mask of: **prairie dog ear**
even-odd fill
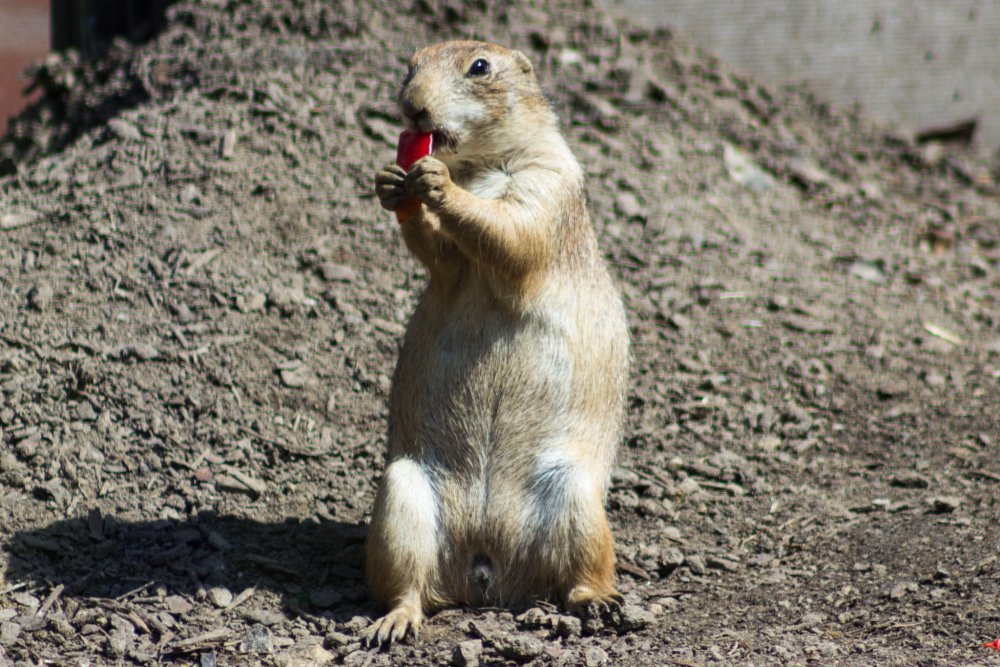
[[[515,50],[513,51],[516,63],[522,72],[526,74],[531,74],[533,70],[533,67],[529,59],[520,51]]]

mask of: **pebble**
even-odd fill
[[[454,649],[451,659],[451,664],[455,667],[477,667],[480,663],[479,659],[482,653],[483,645],[481,640],[476,639],[460,642]]]
[[[853,276],[874,284],[880,284],[886,282],[886,277],[884,273],[877,263],[859,260],[852,263],[848,270],[849,274]]]
[[[902,488],[928,488],[931,482],[924,476],[918,473],[911,471],[905,471],[893,475],[889,480],[889,485]]]
[[[119,139],[126,141],[142,141],[142,134],[136,126],[120,118],[108,121],[107,125],[112,134]]]
[[[193,609],[193,605],[184,598],[178,595],[173,595],[165,598],[163,602],[168,611],[173,614],[185,614]]]
[[[926,504],[930,506],[930,512],[941,514],[955,512],[961,505],[963,499],[957,496],[933,496],[926,499]]]
[[[285,369],[280,371],[280,378],[283,385],[290,388],[301,388],[307,385],[309,380],[309,371],[308,367],[303,366],[292,369]]]
[[[684,564],[685,560],[685,555],[678,549],[673,547],[669,547],[661,551],[657,560],[659,568],[662,574],[666,574],[674,570]]]
[[[565,638],[572,637],[579,637],[582,633],[582,622],[577,616],[560,616],[556,628],[556,634],[561,637]]]
[[[772,177],[760,167],[756,163],[747,153],[727,143],[724,147],[724,161],[730,177],[737,183],[757,193],[761,193],[767,190],[772,186],[774,181]]]
[[[584,662],[587,667],[598,667],[605,664],[608,660],[608,656],[606,652],[600,648],[595,646],[587,648],[584,652]]]
[[[270,626],[278,624],[286,620],[286,616],[280,612],[270,610],[261,608],[254,608],[244,612],[244,617],[258,624],[265,626]]]
[[[341,632],[334,630],[326,633],[324,640],[327,646],[339,648],[351,644],[354,640],[351,636]]]
[[[698,555],[694,555],[686,557],[686,563],[691,572],[697,575],[703,575],[707,572],[705,559]]]
[[[545,646],[541,640],[535,637],[529,636],[510,636],[501,639],[497,642],[500,653],[506,658],[521,663],[528,662],[542,653]]]
[[[123,349],[123,356],[135,358],[144,361],[152,360],[158,358],[160,354],[157,348],[147,343],[136,343],[127,345]]]
[[[21,626],[15,623],[9,621],[0,622],[0,645],[12,645],[17,640],[21,633]]]
[[[299,310],[305,300],[305,295],[301,287],[278,286],[274,286],[270,291],[267,298],[268,303],[273,307],[277,308],[283,315],[287,316],[292,314]]]
[[[318,268],[323,280],[330,282],[340,282],[351,283],[355,281],[356,277],[354,270],[348,266],[332,262],[323,262]]]
[[[229,606],[233,599],[233,593],[224,587],[212,587],[207,591],[208,598],[212,604],[218,608],[224,608]]]
[[[269,630],[262,624],[256,623],[246,631],[240,644],[239,650],[244,653],[270,653],[273,649],[273,639]]]
[[[76,406],[75,415],[78,420],[87,422],[96,421],[99,416],[92,405],[89,401],[83,401]]]
[[[909,593],[918,591],[918,585],[912,582],[899,582],[892,586],[889,592],[889,596],[893,601],[898,601],[904,598]]]
[[[196,317],[187,304],[181,302],[173,306],[173,311],[179,323],[184,324],[188,324],[194,321]]]
[[[627,191],[622,191],[617,196],[615,202],[615,208],[618,213],[629,220],[635,219],[640,220],[645,219],[646,216],[644,208],[634,193]]]
[[[245,294],[237,296],[236,301],[236,308],[242,313],[248,313],[263,310],[266,304],[266,299],[265,295],[259,292],[252,291]]]
[[[636,605],[624,605],[621,610],[621,621],[620,626],[622,630],[629,631],[635,631],[643,629],[649,626],[655,622],[655,615],[650,611]]]
[[[48,310],[52,304],[54,297],[54,292],[52,287],[47,282],[43,282],[32,288],[28,294],[28,304],[34,311],[43,312]]]
[[[726,571],[729,572],[736,572],[739,568],[738,563],[725,558],[714,556],[708,556],[706,559],[706,565],[708,568]]]
[[[330,664],[336,660],[335,655],[318,644],[313,644],[300,652],[299,657],[303,660],[299,664],[307,665],[309,666]]]

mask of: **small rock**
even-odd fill
[[[122,351],[124,357],[129,358],[129,357],[138,359],[142,361],[148,361],[158,358],[160,353],[155,347],[147,343],[133,343],[125,346]]]
[[[88,422],[97,420],[98,415],[91,403],[88,401],[84,401],[76,406],[75,413],[77,420]]]
[[[266,299],[265,295],[259,292],[252,291],[245,294],[237,296],[236,301],[236,306],[239,311],[243,313],[248,313],[262,310],[266,304]]]
[[[734,572],[738,571],[739,567],[738,563],[725,558],[714,556],[708,556],[706,559],[706,565],[708,568],[730,572]]]
[[[283,622],[287,620],[285,615],[280,612],[259,608],[254,608],[248,610],[243,614],[245,618],[263,626],[272,626]]]
[[[584,653],[584,662],[587,667],[598,667],[605,664],[608,660],[608,656],[606,652],[600,648],[595,646],[591,646],[586,649]]]
[[[218,608],[225,608],[233,601],[233,594],[226,587],[212,587],[207,591],[208,598],[212,604]]]
[[[454,649],[451,659],[451,664],[456,667],[476,667],[480,664],[479,660],[483,647],[483,642],[477,639],[460,642]]]
[[[814,628],[822,624],[825,618],[822,613],[814,612],[806,613],[802,618],[801,623],[804,627]]]
[[[355,616],[342,624],[342,627],[347,631],[353,633],[358,633],[367,628],[373,621],[374,619],[363,616]]]
[[[683,540],[681,532],[676,526],[666,526],[662,531],[662,535],[664,539],[674,542],[682,542]]]
[[[888,594],[891,600],[897,601],[902,599],[916,586],[910,582],[899,582],[892,586]]]
[[[37,285],[30,290],[27,296],[29,305],[32,309],[39,312],[43,312],[48,310],[52,303],[54,298],[54,291],[48,283],[44,282]]]
[[[388,334],[395,336],[402,336],[405,332],[405,328],[403,325],[374,316],[369,319],[369,323],[376,329]]]
[[[238,140],[238,136],[235,130],[230,129],[225,132],[220,141],[219,154],[222,159],[230,160],[234,157],[236,145]]]
[[[877,262],[871,262],[860,260],[856,260],[848,269],[849,274],[853,276],[874,284],[880,284],[885,282],[886,278],[885,274]]]
[[[730,144],[726,144],[724,148],[724,162],[731,178],[737,183],[757,193],[766,192],[773,184],[773,177],[758,166],[748,154]]]
[[[530,636],[509,636],[501,639],[497,642],[500,652],[504,657],[519,663],[524,663],[529,661],[541,654],[544,649],[544,643],[536,637]]]
[[[179,323],[184,324],[188,324],[194,321],[196,317],[187,304],[180,302],[182,303],[175,304],[172,309]]]
[[[685,563],[685,556],[679,549],[672,547],[668,547],[660,552],[657,562],[661,574],[668,574]]]
[[[356,275],[353,269],[348,266],[332,262],[324,262],[317,267],[323,280],[330,282],[340,282],[351,283],[355,281]]]
[[[605,627],[604,619],[598,615],[590,615],[583,621],[583,633],[587,635],[593,635],[602,631]]]
[[[532,607],[515,617],[514,621],[525,627],[533,629],[545,626],[546,620],[549,616],[545,611],[538,607]]]
[[[142,141],[142,135],[136,126],[120,118],[109,120],[107,126],[114,136],[124,141]]]
[[[701,487],[696,480],[690,477],[683,479],[677,487],[677,493],[681,496],[691,496],[701,491]]]
[[[308,367],[302,366],[302,367],[291,369],[285,369],[280,371],[280,378],[283,385],[290,388],[301,388],[307,386],[309,379]]]
[[[623,631],[635,631],[640,630],[649,626],[655,622],[655,616],[652,612],[635,605],[624,605],[621,610],[621,621],[620,626]]]
[[[930,506],[930,512],[941,514],[954,512],[961,506],[963,499],[956,496],[933,496],[926,499],[926,504]]]
[[[694,555],[686,557],[686,563],[689,570],[696,575],[704,575],[707,570],[705,560],[699,555]]]
[[[247,630],[240,644],[239,648],[240,652],[247,653],[269,653],[273,651],[273,639],[269,630],[262,624],[256,623]]]
[[[298,653],[298,657],[303,661],[297,664],[313,665],[325,665],[332,662],[337,658],[334,654],[328,651],[318,644],[312,644]]]
[[[889,480],[889,485],[902,488],[928,488],[931,482],[924,476],[916,472],[910,471],[905,471],[893,475]]]
[[[582,622],[577,616],[560,616],[556,628],[556,634],[561,637],[565,638],[572,637],[579,637],[582,633]]]
[[[944,385],[946,382],[945,376],[934,371],[929,371],[922,376],[922,378],[927,385],[931,387],[936,387]]]
[[[0,624],[0,645],[8,646],[13,644],[17,640],[21,633],[21,626],[11,621],[5,621]]]
[[[133,626],[119,617],[115,616],[112,619],[113,628],[107,641],[107,650],[110,655],[117,658],[124,656],[133,649],[135,638],[135,631]]]
[[[165,598],[163,602],[166,608],[170,613],[179,615],[184,614],[192,610],[194,606],[184,598],[178,595],[173,595]]]
[[[351,636],[334,630],[327,633],[324,639],[326,646],[333,648],[338,648],[346,646],[354,641],[354,640]]]
[[[274,286],[270,291],[267,298],[269,304],[273,307],[277,308],[283,315],[288,316],[298,311],[305,301],[305,295],[301,287]]]
[[[620,192],[617,196],[615,202],[615,208],[616,212],[628,220],[638,219],[641,220],[646,218],[645,210],[634,193],[626,190]]]

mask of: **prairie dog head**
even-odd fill
[[[435,144],[434,155],[443,159],[484,158],[509,152],[539,139],[539,133],[556,127],[554,116],[543,96],[528,58],[520,52],[484,42],[470,41],[451,41],[420,49],[410,59],[408,72],[397,101],[406,126],[417,131],[434,133]]]

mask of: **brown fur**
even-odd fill
[[[390,402],[387,467],[376,498],[368,538],[368,576],[373,594],[391,609],[365,633],[369,644],[389,642],[417,631],[426,612],[451,603],[514,605],[533,598],[556,597],[574,611],[621,601],[614,585],[614,547],[603,505],[621,427],[628,361],[628,336],[623,308],[599,253],[585,205],[583,173],[558,130],[556,118],[541,93],[528,59],[518,52],[479,42],[448,42],[415,53],[398,101],[408,127],[436,133],[437,148],[407,173],[391,164],[376,176],[376,190],[383,206],[391,211],[408,195],[422,200],[421,213],[402,223],[401,234],[410,251],[428,268],[430,280],[409,323],[394,378]],[[491,70],[484,76],[469,75],[476,59],[487,59]]]

